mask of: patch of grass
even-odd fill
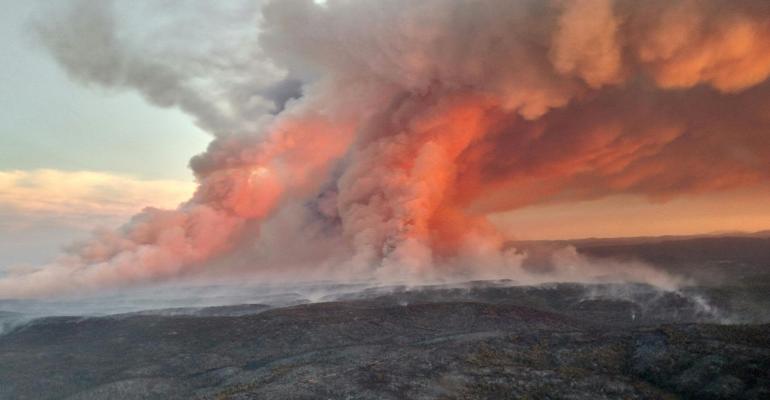
[[[282,376],[287,374],[297,366],[290,364],[281,364],[283,365],[278,365],[271,368],[271,374],[275,376]]]
[[[538,369],[550,369],[552,363],[551,360],[551,351],[546,344],[542,342],[538,342],[527,350],[523,355],[523,359],[527,366]]]
[[[466,362],[479,368],[498,367],[509,365],[511,365],[511,358],[506,354],[496,349],[485,343],[480,346],[479,350],[473,353],[466,358]]]
[[[217,400],[230,400],[233,396],[244,393],[253,392],[258,389],[259,385],[255,383],[249,383],[247,384],[242,384],[229,387],[222,391],[217,394],[215,398]]]

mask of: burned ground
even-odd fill
[[[2,312],[0,321],[7,333],[0,335],[0,399],[480,399],[725,399],[732,398],[763,399],[770,398],[770,292],[763,263],[744,260],[718,262],[703,252],[699,261],[710,268],[722,265],[752,274],[752,279],[741,278],[715,285],[705,282],[670,292],[642,284],[553,284],[518,287],[513,281],[475,282],[449,286],[355,288],[337,285],[328,296],[302,300],[298,294],[269,297],[274,303],[205,307],[168,308],[99,316],[64,316],[30,319],[21,313]],[[642,244],[642,252],[626,246],[602,252],[640,258],[660,245]],[[4,302],[6,308],[22,303]],[[682,267],[673,260],[671,269]]]
[[[0,399],[226,399],[333,398],[370,399],[433,398],[456,399],[541,398],[766,398],[770,393],[770,325],[724,325],[709,323],[675,323],[676,313],[661,314],[667,305],[683,311],[687,299],[664,299],[648,319],[642,306],[619,300],[579,300],[559,313],[554,309],[578,298],[578,285],[557,285],[543,288],[479,287],[468,289],[428,289],[396,292],[381,296],[270,309],[254,308],[254,314],[242,316],[243,308],[235,308],[236,316],[180,315],[127,315],[103,317],[55,317],[36,320],[0,337]],[[630,312],[640,316],[630,320]]]

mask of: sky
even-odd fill
[[[22,2],[3,0],[0,31],[3,37],[0,71],[5,86],[0,95],[3,113],[0,122],[0,168],[28,170],[46,168],[66,170],[92,170],[128,174],[146,179],[172,179],[189,181],[192,176],[186,164],[190,157],[204,150],[210,138],[193,124],[188,116],[174,109],[162,109],[152,106],[130,91],[105,90],[97,87],[85,87],[70,80],[67,75],[36,42],[29,31],[29,21],[41,7],[37,2]],[[141,162],[137,162],[137,154],[142,154]]]
[[[205,150],[211,136],[198,129],[188,116],[178,110],[150,105],[135,93],[84,86],[72,81],[31,36],[29,21],[44,8],[45,2],[0,0],[0,29],[0,79],[5,87],[0,93],[0,268],[22,263],[36,264],[50,261],[62,247],[86,236],[97,226],[117,226],[147,205],[173,207],[188,198],[194,187],[194,178],[186,164],[192,156]],[[83,210],[83,203],[89,196],[82,191],[97,192],[108,181],[115,196],[122,196],[128,181],[133,198],[120,200],[129,203],[96,212]],[[58,202],[49,210],[41,210],[39,205],[30,205],[32,198],[49,197],[55,186],[66,181],[71,199],[60,196],[51,201]],[[169,187],[173,195],[156,193],[159,185]],[[86,174],[100,174],[99,179],[89,179]],[[13,182],[26,181],[26,190],[21,185]]]
[[[169,278],[209,269],[208,264],[226,263],[228,268],[280,269],[281,265],[319,264],[345,272],[373,268],[375,275],[427,274],[468,264],[507,265],[518,262],[502,248],[506,240],[699,234],[770,229],[768,115],[770,56],[768,10],[760,0],[744,0],[728,7],[724,2],[637,3],[612,0],[490,2],[379,0],[313,2],[309,0],[207,2],[67,0],[55,3],[0,0],[0,76],[5,84],[0,94],[0,270],[21,280],[0,281],[0,288],[23,282],[30,292],[46,292],[65,280],[67,289]]]

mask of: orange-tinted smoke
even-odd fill
[[[329,244],[323,235],[335,237],[332,258],[341,271],[376,277],[434,277],[450,271],[490,268],[502,273],[519,274],[517,254],[503,249],[504,238],[485,220],[488,213],[536,204],[582,201],[618,194],[642,195],[656,202],[690,194],[770,185],[770,5],[764,0],[727,1],[539,0],[505,1],[391,0],[329,1],[322,7],[309,0],[275,0],[264,7],[260,51],[289,73],[307,78],[303,97],[289,105],[262,130],[219,135],[206,152],[190,161],[200,185],[193,199],[175,211],[148,210],[118,231],[98,235],[59,262],[28,275],[0,280],[0,293],[15,295],[49,293],[164,279],[196,271],[232,252],[256,257],[241,262],[258,273],[272,269],[293,270],[291,257],[282,265],[268,265],[258,258],[265,254],[243,248],[268,243],[279,253],[283,244],[260,239],[258,227],[290,218],[280,212],[302,203],[308,210],[286,235]],[[77,64],[99,58],[79,56],[62,63],[77,76],[91,76],[94,66]],[[148,91],[146,81],[136,90]],[[305,228],[317,234],[304,237]],[[252,126],[244,122],[226,126]]]

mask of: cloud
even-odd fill
[[[65,171],[46,169],[22,171],[0,171],[0,276],[4,270],[17,269],[30,263],[45,263],[54,258],[66,246],[70,246],[74,240],[85,240],[95,229],[112,229],[123,224],[128,218],[150,205],[166,208],[173,208],[187,200],[195,189],[195,182],[167,180],[147,180],[113,173],[90,171]]]
[[[146,209],[118,230],[101,233],[71,249],[65,258],[30,275],[0,282],[0,287],[21,295],[136,284],[214,270],[248,270],[256,276],[305,273],[309,258],[340,279],[433,280],[449,277],[506,276],[528,278],[519,253],[505,248],[505,236],[488,221],[489,214],[537,205],[580,202],[618,195],[641,196],[657,202],[733,189],[751,190],[770,184],[770,108],[770,9],[760,0],[729,1],[531,0],[518,1],[374,0],[313,2],[309,0],[269,1],[254,7],[194,5],[182,12],[172,6],[163,11],[176,18],[159,25],[151,17],[141,30],[127,22],[147,13],[113,3],[79,0],[37,23],[41,43],[75,80],[110,89],[135,90],[152,103],[184,110],[215,136],[208,150],[190,161],[199,184],[192,198],[174,210]],[[567,250],[557,257],[565,268],[592,269]],[[614,266],[606,269],[637,280],[655,274],[625,272]],[[544,276],[557,279],[581,276],[575,271]],[[300,207],[292,219],[285,210]],[[280,249],[294,249],[279,258]]]
[[[73,79],[82,83],[115,90],[134,89],[152,104],[162,107],[176,107],[191,116],[202,129],[217,135],[260,129],[267,114],[281,107],[286,94],[279,89],[283,80],[293,81],[266,59],[256,44],[261,2],[239,0],[216,6],[206,1],[195,0],[177,4],[173,2],[120,2],[93,0],[76,0],[48,7],[32,24],[34,36]],[[175,15],[176,23],[170,24],[162,17],[167,14]]]
[[[129,176],[104,172],[86,171],[65,171],[48,169],[25,171],[20,170],[8,171],[0,171],[0,209],[3,213],[35,218],[87,219],[97,217],[114,217],[125,218],[134,214],[149,205],[153,205],[164,208],[174,208],[188,198],[194,190],[195,186],[194,182],[167,180],[145,180]]]

